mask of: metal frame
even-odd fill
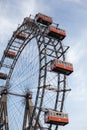
[[[39,75],[37,92],[36,99],[32,113],[29,106],[33,107],[31,106],[33,105],[31,99],[26,98],[26,103],[24,121],[23,130],[35,130],[39,128],[40,130],[45,129],[51,130],[52,128],[52,123],[48,128],[44,128],[39,122],[40,120],[40,115],[43,110],[42,106],[44,97],[45,90],[48,89],[49,91],[53,91],[53,89],[49,88],[47,84],[46,83],[47,72],[50,71],[46,68],[50,65],[50,59],[55,58],[59,58],[63,60],[65,60],[65,54],[68,48],[67,46],[66,49],[63,47],[62,42],[57,39],[55,39],[46,36],[45,31],[47,28],[47,26],[44,26],[34,21],[36,20],[32,19],[28,22],[23,22],[21,26],[19,27],[18,28],[13,35],[6,48],[6,51],[14,51],[16,54],[16,58],[13,58],[13,60],[11,64],[8,64],[4,63],[6,57],[4,53],[3,55],[0,64],[0,70],[3,66],[4,67],[8,69],[8,77],[6,81],[5,86],[2,87],[3,92],[6,88],[8,91],[11,76],[16,64],[19,57],[21,53],[27,44],[34,38],[36,38],[37,42],[38,49],[39,53]],[[56,98],[53,110],[58,110],[62,112],[63,110],[64,103],[65,97],[65,92],[70,90],[66,89],[66,76],[61,74],[58,74],[58,83],[57,90],[54,89],[54,90],[56,94]],[[0,112],[0,114],[5,113],[5,117],[7,117],[7,100],[6,98],[7,94],[12,94],[8,92],[8,93],[2,93],[1,95],[0,108],[4,107],[3,111]],[[26,39],[24,40],[18,40],[16,37],[16,33],[17,31],[22,32],[26,35]],[[26,119],[28,115],[29,116],[30,116],[29,122],[29,126],[28,128],[24,127],[26,126]],[[5,130],[9,130],[8,122],[5,122]],[[1,123],[3,119],[2,120],[2,115],[0,118],[0,126],[4,125]],[[3,107],[3,98],[5,98],[5,104]],[[34,122],[33,126],[32,123],[34,118],[35,118]],[[55,129],[56,130],[58,129],[58,126],[56,126]],[[36,110],[38,110],[38,113],[36,114]],[[39,107],[38,104],[38,99],[39,101]],[[16,42],[16,46],[14,45]],[[29,111],[30,111],[30,115],[29,115]],[[35,113],[36,115],[35,117],[34,117]],[[46,110],[46,108],[43,109]],[[38,124],[39,123],[39,126]]]
[[[1,96],[0,103],[0,130],[3,130],[5,127],[5,130],[9,130],[8,122],[8,118],[7,107],[7,91],[5,89],[1,94],[2,98]]]

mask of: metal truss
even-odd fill
[[[17,29],[13,34],[7,46],[5,51],[9,51],[14,52],[16,53],[16,57],[14,58],[7,57],[4,52],[0,63],[0,69],[2,69],[2,67],[6,68],[8,73],[7,72],[8,77],[7,78],[4,86],[0,88],[3,90],[3,93],[1,93],[0,106],[0,129],[3,130],[9,130],[8,120],[7,105],[7,95],[10,94],[11,94],[8,89],[10,84],[11,75],[12,75],[14,69],[19,57],[27,44],[34,38],[36,39],[38,48],[39,56],[39,74],[37,92],[36,97],[35,104],[32,103],[32,98],[34,97],[30,98],[25,96],[26,102],[24,118],[23,126],[23,130],[52,130],[53,125],[51,124],[46,127],[44,127],[42,122],[40,120],[40,116],[42,112],[45,112],[42,110],[46,110],[49,108],[43,108],[43,104],[45,96],[45,91],[53,92],[54,91],[56,96],[54,105],[53,109],[56,110],[61,111],[62,113],[64,104],[65,96],[66,91],[68,91],[70,90],[66,88],[66,76],[62,74],[58,73],[57,76],[57,84],[56,88],[50,84],[48,84],[48,75],[50,75],[54,72],[50,72],[49,68],[51,60],[54,59],[60,59],[65,60],[65,55],[68,48],[68,47],[65,48],[60,40],[53,38],[50,37],[45,34],[45,30],[47,29],[47,26],[44,26],[38,23],[33,19],[29,19],[31,20],[27,22],[23,21],[23,23]],[[21,33],[21,32],[25,34],[26,36],[25,40],[17,39],[16,34],[17,32]],[[56,130],[58,129],[58,125],[56,125],[54,129]],[[5,62],[6,59],[9,59],[10,62]],[[27,119],[28,121],[28,128],[27,125]],[[8,94],[7,92],[5,92],[5,89],[6,91],[8,90]]]

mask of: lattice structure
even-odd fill
[[[0,115],[0,128],[3,130],[9,130],[13,129],[14,130],[18,129],[27,130],[57,130],[59,125],[55,123],[55,125],[51,123],[47,125],[44,121],[44,112],[48,111],[49,109],[51,110],[63,112],[63,109],[65,97],[65,93],[71,89],[66,88],[66,74],[65,74],[58,72],[57,73],[52,71],[51,68],[51,61],[55,59],[58,59],[62,61],[65,61],[65,54],[69,47],[67,46],[68,47],[63,46],[62,41],[66,35],[65,31],[59,28],[58,27],[58,23],[54,26],[52,18],[39,13],[34,18],[30,17],[26,17],[23,22],[17,29],[13,34],[3,54],[0,64],[0,70],[1,68],[0,76],[0,80],[4,80],[0,86],[1,91],[0,110],[1,108]],[[7,115],[10,115],[8,110],[9,104],[9,102],[7,98],[8,95],[19,96],[17,97],[24,98],[25,100],[25,104],[23,118],[22,122],[23,121],[21,125],[15,128],[14,126],[19,122],[15,121],[16,123],[13,127],[11,126],[10,119],[6,119],[10,117]],[[26,78],[15,77],[16,79],[12,87],[12,81],[14,78],[14,74],[18,71],[19,75],[21,75],[26,72],[26,77],[28,76],[27,80],[25,81],[27,82],[29,81],[32,85],[29,86],[34,89],[35,95],[30,93],[24,94],[25,93],[20,94],[20,91],[16,91],[16,87],[18,90],[20,85],[22,89],[23,82],[22,85],[19,81]],[[20,57],[26,56],[28,51],[29,56],[26,59],[25,57],[25,61],[19,61]],[[29,70],[29,74],[24,70],[25,65],[29,67],[25,67]],[[24,51],[27,46],[27,49],[29,44],[29,50],[24,52]],[[35,44],[31,42],[34,38],[36,42],[36,44]],[[25,88],[26,90],[26,86],[24,84],[22,92],[23,90],[23,93]],[[19,63],[20,65],[21,66],[24,62],[24,66],[19,68]],[[37,46],[37,51],[33,49]],[[27,63],[27,59],[29,59],[28,65],[26,65]],[[20,83],[16,85],[17,80]],[[30,82],[31,78],[34,83]],[[36,83],[38,84],[34,86],[35,82]],[[17,70],[21,69],[21,72]],[[16,121],[18,117],[15,117]],[[50,96],[51,98],[53,100],[50,100]],[[8,103],[8,107],[7,106],[7,101]],[[14,97],[13,100],[15,99],[16,100]],[[14,87],[14,92],[13,90]],[[4,116],[1,115],[3,114]]]

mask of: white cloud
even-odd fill
[[[87,2],[87,0],[61,0],[63,1],[75,3],[82,3]]]
[[[21,11],[23,16],[26,16],[24,15],[29,16],[30,14],[34,14],[36,10],[37,6],[36,0],[28,0],[24,1],[22,0],[21,5]]]
[[[72,91],[70,95],[71,99],[72,100],[80,102],[81,101],[86,101],[87,97],[87,88],[86,86],[87,82],[86,84],[87,76],[87,68],[86,70],[87,63],[86,59],[87,51],[87,36],[86,38],[87,31],[85,27],[84,27],[80,33],[79,31],[79,37],[80,35],[79,39],[77,36],[76,39],[72,39],[73,43],[68,54],[68,60],[72,62],[74,66],[74,72],[72,76],[71,75],[72,79],[71,80],[73,81],[69,81],[69,84],[71,84]]]
[[[70,98],[66,97],[71,101],[71,106],[73,102],[73,107],[77,102],[77,106],[80,105],[85,105],[80,103],[85,102],[87,102],[86,100],[87,98],[87,88],[86,84],[87,76],[87,69],[86,71],[87,62],[86,58],[87,52],[87,26],[83,27],[82,11],[84,11],[84,14],[87,14],[85,9],[78,7],[75,11],[77,12],[79,8],[79,18],[78,17],[78,15],[75,14],[74,15],[72,11],[73,17],[73,19],[75,18],[79,19],[81,19],[81,21],[79,21],[80,25],[81,25],[79,29],[78,27],[78,30],[75,30],[73,24],[68,21],[67,24],[70,28],[71,29],[73,34],[73,38],[70,37],[70,39],[73,43],[70,48],[68,55],[68,60],[74,64],[74,73],[70,76],[69,85],[70,86],[72,90],[69,95]],[[64,15],[62,12],[61,14],[62,9],[62,5],[59,4],[59,7],[58,5],[58,1],[53,2],[53,9],[51,8],[52,6],[49,1],[49,4],[44,3],[47,1],[43,2],[38,1],[34,0],[19,0],[12,1],[4,0],[0,0],[0,57],[3,53],[3,51],[9,39],[11,38],[12,32],[16,30],[17,26],[19,23],[21,24],[23,20],[23,18],[30,15],[31,14],[35,15],[38,12],[45,12],[46,14],[46,10],[50,15],[52,15],[56,16],[60,19],[65,16]],[[81,5],[82,3],[86,4],[87,0],[60,0],[63,1],[68,2],[71,4],[70,7],[71,7],[72,3],[80,4]],[[66,14],[71,15],[67,12],[68,5],[67,7],[63,5],[63,10],[67,10],[66,11],[65,14]],[[81,129],[78,125],[76,126],[74,126],[74,128],[81,130]],[[72,130],[73,128],[73,124],[75,125],[73,119],[71,129]],[[82,121],[84,121],[87,119],[80,120],[82,125],[83,122]],[[59,10],[60,14],[60,16],[57,16],[57,14]],[[73,112],[72,112],[70,113],[74,116]],[[66,128],[64,129],[70,129],[70,127]],[[72,16],[68,16],[71,18]],[[78,118],[77,116],[77,120],[79,120]],[[83,129],[85,128],[83,127],[81,128]],[[78,33],[77,34],[77,35],[74,34]],[[78,32],[81,31],[83,32]],[[78,112],[79,114],[79,109]],[[82,113],[83,115],[83,110]],[[74,117],[72,117],[73,118],[74,120]],[[76,123],[78,124],[77,121]],[[73,111],[73,109],[71,110]],[[87,106],[86,107],[87,109]],[[75,17],[74,16],[75,15]]]
[[[16,25],[14,24],[13,26],[13,22],[12,24],[11,20],[7,19],[6,20],[4,16],[4,18],[2,17],[1,16],[0,23],[1,27],[0,28],[1,32],[0,30],[0,40],[2,43],[4,39],[5,40],[12,32],[11,32],[14,28],[15,30]]]
[[[79,61],[83,56],[85,52],[84,53],[84,49],[82,49],[81,48],[81,44],[80,43],[76,43],[76,46],[73,42],[74,45],[70,48],[70,50],[68,54],[68,60],[72,61],[74,64],[77,64]],[[81,49],[81,51],[79,50]]]

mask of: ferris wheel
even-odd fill
[[[68,114],[64,113],[63,110],[64,105],[65,95],[67,91],[71,90],[67,88],[66,83],[66,79],[67,75],[69,75],[73,72],[73,68],[72,64],[65,61],[65,56],[67,51],[69,47],[65,47],[62,43],[62,41],[65,37],[66,36],[66,32],[64,30],[60,29],[58,24],[54,24],[52,18],[47,16],[40,13],[39,13],[34,17],[30,16],[25,18],[24,19],[22,23],[13,34],[7,45],[7,46],[3,54],[0,64],[0,120],[0,129],[3,130],[58,130],[58,126],[63,126],[69,123],[68,116]]]

